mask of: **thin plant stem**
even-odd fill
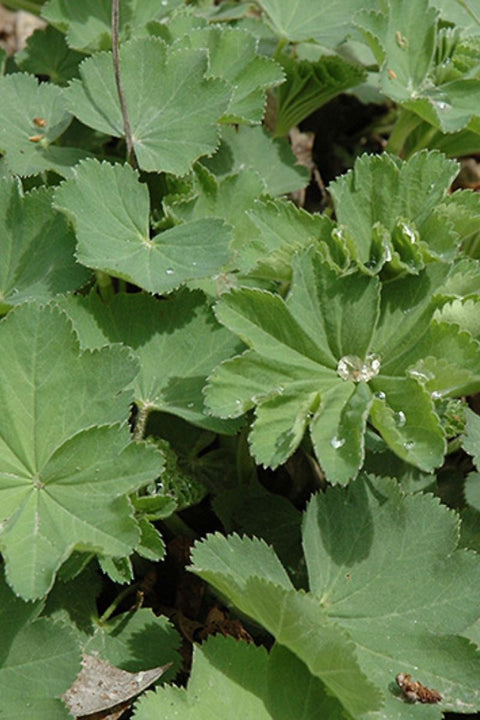
[[[144,404],[138,407],[138,414],[136,419],[135,428],[133,433],[133,437],[135,441],[139,441],[143,439],[144,434],[147,421],[151,408],[149,404]]]
[[[29,0],[11,0],[3,3],[5,6],[14,10],[23,10],[31,13],[36,15],[40,15],[42,9],[42,5]]]
[[[139,585],[138,582],[134,584],[130,585],[120,592],[117,596],[101,616],[98,621],[98,623],[100,626],[106,623],[124,599],[126,597],[134,592],[138,589]]]
[[[120,103],[127,149],[127,160],[134,169],[138,169],[138,165],[133,146],[133,140],[127,105],[121,75],[119,45],[119,23],[120,17],[119,0],[112,0],[112,12],[111,16],[112,38],[112,50],[116,85]]]

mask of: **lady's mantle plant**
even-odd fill
[[[156,692],[146,694],[134,708],[135,719],[224,717],[260,720],[327,717],[331,720],[440,719],[443,712],[472,713],[480,710],[478,562],[479,478],[465,455],[457,475],[451,472],[452,450],[463,448],[478,466],[480,436],[476,414],[465,401],[480,390],[480,204],[477,193],[450,190],[459,168],[453,157],[480,150],[480,23],[474,3],[419,0],[331,0],[234,2],[120,1],[120,77],[116,76],[112,50],[111,3],[94,0],[12,0],[11,5],[38,6],[48,23],[13,59],[0,58],[0,434],[0,683],[3,719],[18,719],[20,703],[38,720],[69,718],[63,699],[87,652],[133,672],[173,663]],[[187,689],[170,684],[179,669],[180,636],[169,620],[145,607],[117,613],[146,567],[163,575],[164,539],[184,533],[196,537],[190,568],[238,611],[258,643],[249,645],[220,636],[195,647]],[[386,139],[388,153],[348,159],[351,170],[329,184],[330,207],[313,215],[284,198],[308,183],[308,171],[297,164],[285,135],[290,128],[343,92],[375,100],[385,116],[371,134]],[[439,691],[440,702],[411,705],[394,681],[399,672]],[[96,600],[105,597],[106,579],[126,586],[100,615]],[[201,538],[214,510],[224,531]],[[448,496],[464,519],[421,488]]]

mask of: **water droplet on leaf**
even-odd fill
[[[405,449],[410,450],[414,448],[415,444],[415,442],[410,440],[411,441],[406,441],[404,444]]]
[[[330,440],[330,444],[334,449],[338,449],[342,447],[345,443],[345,438],[337,438],[337,436],[335,436]]]
[[[165,269],[167,270],[165,271],[167,275],[173,275],[174,273],[174,269],[170,268],[167,268],[169,269]]]
[[[399,411],[399,412],[394,413],[395,422],[399,427],[403,427],[405,425],[406,421],[406,417],[404,412],[403,411]]]
[[[378,374],[380,370],[380,357],[374,353],[369,353],[364,360],[354,355],[347,355],[342,357],[339,361],[337,367],[337,374],[344,380],[349,380],[355,382],[365,381],[366,382],[370,380]]]
[[[374,395],[377,399],[381,400],[385,400],[386,396],[384,392],[382,391],[377,391],[379,392],[375,392]]]

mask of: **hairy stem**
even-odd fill
[[[119,21],[120,17],[119,0],[112,0],[112,13],[111,17],[112,37],[112,50],[116,85],[121,107],[124,131],[127,148],[127,160],[134,169],[138,169],[138,166],[133,146],[132,132],[128,112],[122,81],[120,65],[119,40]]]
[[[133,434],[134,440],[139,441],[143,439],[144,434],[147,421],[149,413],[152,408],[147,404],[143,404],[145,405],[138,406],[138,414],[136,419],[135,428]]]

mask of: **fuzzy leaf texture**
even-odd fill
[[[129,281],[153,293],[168,293],[188,280],[207,277],[216,273],[229,258],[230,229],[219,220],[210,218],[183,224],[150,237],[149,218],[150,203],[147,185],[139,182],[138,175],[130,166],[101,163],[93,159],[81,163],[75,172],[75,178],[62,184],[55,192],[55,204],[73,220],[78,240],[77,257],[82,264]]]
[[[223,80],[207,78],[208,59],[206,50],[168,48],[160,38],[146,38],[125,43],[121,48],[122,79],[132,132],[134,152],[142,170],[168,172],[183,176],[200,156],[213,154],[219,141],[217,122],[227,109],[232,91]],[[73,80],[65,91],[66,101],[72,113],[88,126],[114,137],[124,137],[123,119],[116,87],[111,53],[99,53],[80,64],[80,80]]]
[[[478,684],[480,656],[475,647],[457,635],[478,617],[475,588],[480,588],[480,564],[475,553],[457,549],[459,518],[430,495],[403,495],[395,480],[363,477],[347,488],[330,488],[310,500],[303,522],[303,544],[309,579],[309,593],[293,590],[273,551],[256,539],[210,536],[195,545],[192,555],[193,571],[205,579],[245,614],[268,629],[280,645],[296,655],[354,717],[406,720],[412,717],[412,705],[403,698],[393,682],[398,672],[413,673],[428,686],[438,689],[443,698],[441,706],[417,706],[419,717],[440,720],[443,711],[476,712],[480,703]],[[320,662],[325,651],[330,662]]]
[[[334,483],[346,483],[357,475],[364,460],[364,435],[368,418],[396,455],[426,472],[441,464],[446,444],[431,396],[460,395],[480,387],[480,345],[455,325],[432,322],[435,289],[441,285],[448,270],[446,265],[434,263],[417,276],[410,276],[382,286],[376,277],[359,272],[341,276],[312,249],[294,258],[292,285],[287,300],[261,290],[239,289],[226,294],[215,307],[218,319],[245,342],[250,349],[240,356],[226,361],[215,370],[206,389],[206,400],[213,413],[222,417],[237,417],[255,407],[256,417],[249,437],[252,452],[257,461],[265,466],[276,467],[287,460],[297,448],[308,427],[316,456],[329,480]]]
[[[1,520],[0,545],[6,564],[7,579],[17,594],[28,599],[44,596],[52,585],[56,571],[76,547],[100,552],[111,557],[129,555],[140,541],[140,531],[133,517],[128,495],[160,474],[162,467],[162,456],[155,449],[131,442],[126,422],[132,395],[129,385],[137,371],[136,363],[127,350],[119,347],[105,347],[97,351],[80,353],[77,339],[67,318],[59,309],[31,303],[23,305],[9,313],[0,325],[0,343],[6,356],[0,370],[0,386],[2,413],[0,420],[0,494]]]
[[[152,720],[161,716],[165,720],[181,717],[187,720],[210,720],[214,718],[229,718],[233,720],[289,720],[293,717],[317,720],[327,717],[331,720],[347,720],[339,703],[327,695],[320,681],[309,674],[304,664],[286,650],[277,646],[268,655],[264,648],[237,641],[229,637],[215,636],[194,648],[192,669],[187,689],[170,686],[164,686],[143,696],[136,705],[134,716],[135,720]]]

